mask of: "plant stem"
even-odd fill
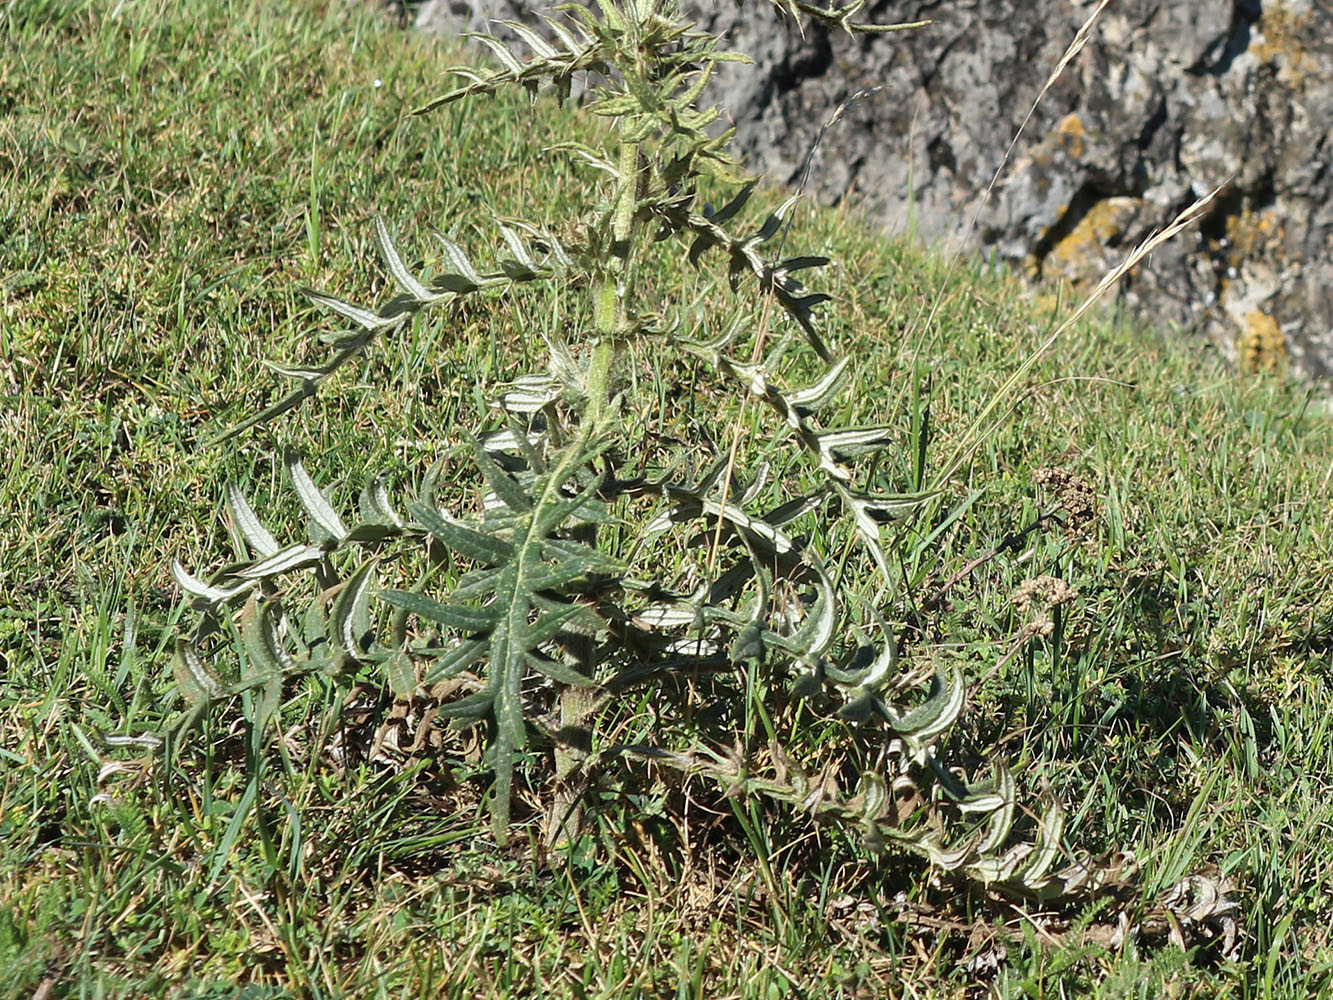
[[[627,302],[631,293],[632,268],[630,262],[635,227],[633,218],[638,182],[639,144],[623,141],[612,228],[612,255],[603,282],[596,292],[594,318],[598,339],[594,346],[587,373],[587,400],[579,431],[586,438],[602,433],[610,419],[610,373],[620,340],[630,326]],[[582,829],[581,787],[577,776],[591,749],[586,719],[599,702],[597,690],[568,686],[559,695],[560,730],[554,753],[556,780],[552,804],[547,817],[545,837],[548,850],[572,844]],[[595,636],[573,635],[565,645],[565,655],[571,666],[586,676],[595,676]],[[587,525],[575,537],[586,545],[595,545],[595,527]]]

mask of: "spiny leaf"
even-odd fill
[[[557,683],[573,687],[594,688],[598,686],[596,682],[568,665],[534,652],[529,652],[524,655],[528,665]]]
[[[736,215],[746,204],[756,188],[758,181],[750,181],[744,185],[740,191],[722,208],[710,214],[706,213],[707,220],[716,225],[720,225],[728,221]]]
[[[985,834],[977,843],[976,848],[977,854],[983,857],[997,851],[1009,834],[1012,825],[1016,802],[1016,791],[1014,779],[1008,769],[996,763],[994,780],[995,786],[995,794],[987,804],[989,815]]]
[[[467,669],[483,657],[489,649],[487,642],[480,639],[465,639],[436,659],[423,681],[429,685],[450,678]]]
[[[394,695],[401,698],[410,697],[416,689],[416,676],[414,664],[410,656],[403,650],[397,650],[384,661],[384,667],[386,678]]]
[[[434,301],[438,296],[432,293],[411,275],[404,265],[390,237],[387,226],[381,216],[375,216],[376,232],[382,254],[392,277],[402,290],[417,301],[424,303]]]
[[[490,690],[486,690],[465,697],[441,706],[438,711],[439,717],[461,719],[483,719],[492,709],[495,702],[495,694]]]
[[[1034,888],[1040,884],[1058,854],[1064,822],[1064,810],[1058,801],[1052,801],[1039,824],[1040,835],[1037,849],[1021,873],[1023,884]]]
[[[507,562],[514,556],[514,547],[508,543],[456,522],[448,521],[436,510],[423,504],[413,503],[410,508],[411,513],[423,527],[451,549],[468,558],[493,565]]]
[[[470,571],[462,576],[453,587],[450,595],[456,602],[472,600],[494,592],[500,575],[500,570],[492,567],[488,567]]]
[[[603,477],[597,476],[586,483],[578,493],[571,496],[559,491],[548,497],[534,517],[533,531],[539,537],[547,535],[558,528],[572,516],[577,515],[584,521],[606,523],[606,506],[595,498],[604,481]],[[590,454],[576,456],[571,464],[585,464],[594,456]]]
[[[242,491],[234,483],[229,483],[226,488],[227,503],[235,523],[249,545],[259,556],[271,556],[279,550],[279,544],[273,536],[263,525],[250,506]]]
[[[312,290],[306,290],[305,294],[316,304],[333,311],[356,323],[369,332],[378,332],[400,324],[403,320],[403,315],[382,316],[372,311],[345,301],[334,296]]]
[[[765,630],[764,640],[778,646],[804,662],[811,663],[823,656],[832,642],[838,618],[838,605],[836,593],[831,582],[813,555],[807,554],[810,566],[817,573],[816,598],[805,619],[792,636],[781,636]]]
[[[490,49],[505,68],[516,77],[522,74],[524,69],[523,63],[513,54],[505,44],[493,36],[479,33],[473,33],[468,36],[480,42]]]
[[[359,660],[364,654],[363,641],[371,629],[368,607],[369,596],[373,581],[374,561],[364,564],[343,583],[330,611],[330,626],[335,640],[343,651],[354,660]]]
[[[826,370],[825,374],[814,384],[804,389],[783,394],[789,405],[794,409],[812,411],[820,409],[830,401],[840,386],[850,364],[851,358],[849,354],[840,359]]]
[[[348,530],[337,513],[329,503],[305,470],[298,454],[294,451],[288,450],[284,458],[284,463],[302,505],[315,525],[333,539],[339,541],[346,538]]]
[[[322,546],[297,544],[281,550],[268,558],[258,561],[239,571],[237,575],[248,580],[257,580],[264,579],[297,569],[304,568],[318,564],[326,556]]]
[[[189,704],[206,703],[221,696],[223,688],[221,680],[189,641],[179,637],[176,642],[176,651],[172,662],[173,672],[184,696]]]
[[[401,530],[393,526],[381,523],[365,523],[356,526],[350,530],[345,540],[349,542],[364,543],[374,543],[401,534]]]
[[[390,526],[401,529],[404,525],[400,517],[393,508],[387,491],[380,476],[376,476],[364,487],[360,500],[361,517],[368,522]]]
[[[219,587],[204,583],[190,574],[177,560],[173,560],[171,570],[173,577],[182,590],[213,604],[219,604],[253,587],[254,583],[247,581],[228,587]]]
[[[535,593],[550,590],[558,590],[587,577],[588,573],[579,565],[542,565],[526,573],[525,579],[527,586]]]
[[[910,745],[918,758],[924,759],[926,748],[955,722],[963,707],[966,689],[959,669],[955,663],[947,671],[941,670],[933,678],[930,692],[925,702],[910,711],[901,714],[885,705],[881,709],[887,721]]]
[[[502,469],[487,452],[481,441],[474,438],[472,442],[474,459],[488,485],[505,505],[515,512],[525,512],[531,510],[533,502],[526,489],[516,480]]]
[[[625,572],[627,565],[624,561],[583,543],[564,538],[552,537],[542,541],[541,545],[543,554],[547,558],[559,561],[564,567],[577,569],[577,576],[592,573],[614,576]]]
[[[443,236],[437,233],[436,237],[443,247],[447,261],[453,272],[465,279],[471,289],[482,287],[484,280],[474,268],[462,249]]]
[[[640,101],[633,94],[614,94],[590,105],[588,109],[591,113],[605,117],[618,117],[633,114],[641,110]]]
[[[583,605],[576,603],[551,611],[538,617],[536,621],[522,627],[516,633],[515,640],[528,649],[533,649],[551,640],[559,632],[576,619],[586,617],[595,617],[589,609]]]
[[[797,256],[781,261],[774,269],[775,273],[782,274],[817,267],[827,266],[831,261],[829,257],[821,256]]]
[[[566,27],[554,19],[541,15],[543,19],[569,54],[576,55],[592,44],[592,40],[576,26],[572,26],[583,38],[576,39],[570,29]]]
[[[379,593],[381,598],[416,615],[446,626],[472,632],[483,632],[493,628],[499,619],[500,610],[493,606],[480,608],[468,605],[444,604],[426,596],[412,591],[384,590]]]
[[[538,58],[545,60],[554,59],[560,54],[540,36],[530,28],[520,22],[512,20],[502,20],[501,22],[523,40]]]
[[[875,453],[891,444],[894,428],[886,426],[872,426],[870,427],[847,428],[827,432],[817,435],[820,451],[831,455],[834,461],[841,462],[854,458]]]
[[[798,497],[775,508],[762,516],[762,520],[776,528],[782,527],[799,517],[818,509],[826,502],[827,494],[822,492]]]
[[[272,618],[272,604],[268,601],[257,601],[252,597],[243,620],[242,635],[246,650],[253,664],[260,668],[260,672],[281,674],[295,668],[295,661],[283,646]]]

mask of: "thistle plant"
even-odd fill
[[[566,300],[566,331],[541,333],[547,368],[517,377],[473,427],[466,446],[476,502],[450,511],[430,477],[398,499],[380,479],[367,484],[353,519],[338,511],[293,452],[284,461],[310,537],[284,545],[234,486],[225,495],[242,558],[200,578],[177,563],[174,576],[201,613],[192,634],[179,638],[174,671],[188,706],[180,727],[239,701],[257,741],[276,724],[291,686],[314,674],[346,686],[370,679],[403,698],[445,680],[454,682],[438,717],[484,729],[493,835],[509,837],[516,776],[525,769],[549,767],[545,830],[549,845],[572,842],[583,826],[581,792],[594,775],[634,758],[705,775],[737,794],[760,795],[926,856],[935,865],[1020,894],[1054,897],[1094,884],[1101,875],[1086,862],[1059,869],[1063,811],[1052,803],[1035,824],[1033,843],[1012,842],[1018,795],[1013,774],[997,759],[973,779],[940,761],[938,746],[962,713],[967,683],[957,667],[919,667],[897,621],[906,598],[893,530],[939,505],[938,490],[892,490],[875,463],[899,441],[887,426],[843,425],[829,415],[851,380],[852,362],[829,338],[820,314],[830,297],[802,284],[830,261],[784,250],[796,198],[751,219],[754,186],[731,156],[718,109],[699,105],[715,66],[738,57],[685,20],[672,0],[599,0],[596,13],[574,6],[546,19],[544,32],[510,22],[524,53],[482,34],[498,68],[453,70],[459,85],[414,113],[516,87],[568,99],[576,76],[585,76],[584,110],[609,124],[604,148],[569,141],[558,149],[585,169],[600,195],[585,217],[556,228],[529,220],[485,219],[505,250],[489,260],[444,237],[433,273],[412,273],[384,221],[376,221],[379,249],[398,294],[374,309],[315,292],[311,298],[351,326],[324,337],[332,353],[320,366],[274,366],[296,389],[227,434],[239,434],[311,401],[329,375],[403,333],[426,310],[480,309],[539,284]],[[805,760],[771,721],[785,711],[883,749],[845,796],[834,764]],[[678,680],[708,678],[761,678],[764,740],[744,708],[718,711],[731,740],[702,736]],[[700,310],[682,291],[654,289],[641,279],[655,255],[675,255],[703,274],[720,267],[732,294],[729,309]],[[646,687],[663,706],[654,742],[614,743],[605,721]],[[665,425],[644,397],[654,373],[673,368],[693,373]],[[860,3],[837,10],[774,0],[780,11],[857,32],[894,30],[857,22]],[[759,418],[773,444],[755,449],[742,429]],[[728,192],[718,209],[703,204],[704,190]],[[725,397],[689,401],[707,387],[725,386]]]

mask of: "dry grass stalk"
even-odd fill
[[[1148,237],[1126,256],[1122,262],[1104,276],[1073,313],[1066,317],[1052,333],[1026,358],[993,395],[969,427],[946,466],[941,481],[951,478],[971,454],[988,436],[989,431],[982,433],[981,428],[1018,383],[1055,342],[1089,311],[1102,296],[1161,245],[1170,240],[1199,219],[1228,182],[1223,182],[1177,215],[1169,225]]]

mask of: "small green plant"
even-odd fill
[[[518,87],[569,96],[575,74],[588,75],[585,109],[608,123],[604,148],[570,142],[558,148],[587,170],[598,194],[586,217],[556,228],[530,220],[486,219],[503,249],[490,262],[446,238],[432,273],[409,269],[383,220],[376,223],[380,251],[399,294],[374,309],[315,292],[312,299],[352,325],[325,338],[333,352],[323,365],[278,367],[298,388],[228,434],[270,421],[316,395],[321,382],[430,310],[485,309],[536,284],[554,298],[562,321],[518,338],[541,341],[547,369],[515,378],[465,447],[470,472],[444,486],[432,474],[397,504],[381,479],[364,488],[355,520],[347,521],[291,452],[284,465],[309,524],[309,538],[283,545],[235,487],[226,491],[239,559],[200,580],[177,564],[176,579],[202,612],[192,636],[179,639],[174,671],[189,707],[178,729],[238,697],[257,746],[279,717],[290,685],[316,674],[343,686],[372,680],[402,697],[448,682],[438,714],[460,728],[484,727],[494,837],[509,837],[518,776],[543,789],[547,843],[573,844],[583,827],[583,792],[599,773],[630,757],[708,775],[736,794],[764,796],[925,856],[935,865],[1025,895],[1056,897],[1096,884],[1100,872],[1084,861],[1058,871],[1064,813],[1053,803],[1032,826],[1033,843],[1012,843],[1018,796],[1015,778],[998,758],[975,780],[940,762],[935,748],[962,712],[966,683],[957,665],[914,664],[906,626],[914,600],[899,529],[915,519],[956,517],[928,475],[929,413],[923,400],[908,445],[889,426],[846,421],[850,357],[831,343],[817,310],[830,298],[802,284],[829,260],[784,249],[795,198],[744,226],[755,189],[729,154],[718,111],[698,104],[715,65],[739,58],[693,27],[670,0],[599,0],[599,14],[572,6],[543,33],[509,23],[531,54],[520,57],[492,36],[479,36],[500,63],[492,73],[455,69],[462,83],[416,113]],[[698,294],[641,280],[655,255],[674,256],[702,274]],[[855,22],[861,3],[836,11],[790,1],[777,7],[853,31],[889,30]],[[650,739],[618,740],[648,690],[655,710]],[[906,486],[893,483],[884,454],[897,447],[914,473]],[[857,782],[853,795],[840,792],[839,775]],[[719,263],[725,289],[708,281]]]

